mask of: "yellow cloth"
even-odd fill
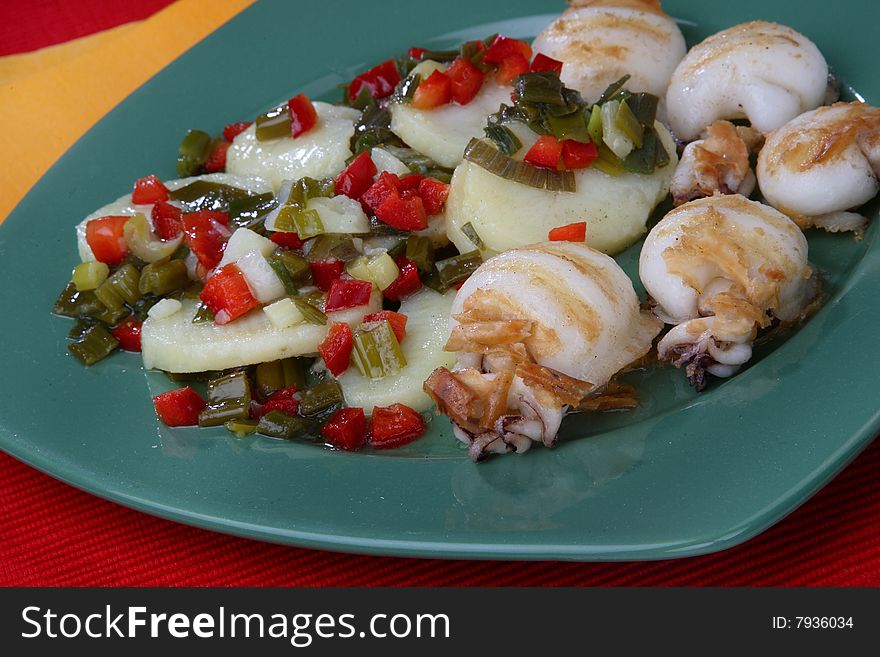
[[[251,4],[255,0],[179,0],[146,20],[121,26],[108,31],[28,54],[0,58],[0,127],[3,131],[4,154],[0,161],[0,223],[4,220],[19,201],[48,168],[83,134],[128,95],[181,54]]]

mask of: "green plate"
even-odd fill
[[[450,0],[441,3],[315,2],[262,2],[247,10],[153,78],[94,127],[44,176],[0,228],[0,305],[5,319],[0,354],[4,374],[0,399],[0,448],[63,481],[128,506],[197,526],[280,543],[378,554],[444,557],[610,560],[676,557],[710,552],[740,543],[771,525],[812,495],[864,447],[878,430],[880,342],[872,337],[880,324],[880,265],[875,224],[860,243],[845,235],[810,234],[811,259],[825,271],[829,300],[822,310],[787,341],[766,346],[749,369],[697,396],[674,369],[642,376],[643,405],[635,412],[573,417],[565,423],[559,448],[497,458],[476,467],[456,444],[444,419],[436,419],[427,437],[394,453],[335,453],[316,446],[254,438],[237,441],[222,430],[159,430],[154,416],[147,381],[136,355],[118,354],[88,370],[66,354],[67,321],[48,312],[77,259],[73,226],[89,212],[130,189],[133,180],[149,172],[173,178],[176,144],[189,126],[217,133],[225,123],[245,119],[300,90],[313,97],[336,99],[336,86],[372,64],[417,44],[442,47],[497,31],[520,37],[534,36],[563,5],[555,0],[509,0],[503,4]],[[867,50],[880,14],[873,0],[812,4],[809,12],[794,4],[753,0],[707,5],[696,0],[666,0],[666,11],[681,18],[690,43],[737,22],[758,18],[786,22],[815,40],[840,77],[868,101],[880,102],[876,60]],[[638,245],[618,259],[633,274]]]

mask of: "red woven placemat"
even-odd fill
[[[237,586],[286,585],[317,586],[377,585],[809,585],[880,585],[880,445],[878,441],[812,500],[781,523],[745,545],[718,554],[675,561],[599,564],[449,561],[366,557],[276,546],[195,529],[135,512],[75,490],[0,453],[0,585]],[[144,17],[170,3],[166,0],[141,0],[134,2],[36,0],[24,3],[0,2],[0,55],[36,49]]]

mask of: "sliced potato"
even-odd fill
[[[181,310],[168,317],[161,319],[149,317],[143,323],[141,335],[144,367],[178,373],[217,370],[277,360],[293,356],[316,354],[331,322],[344,322],[354,325],[360,324],[363,316],[381,309],[381,297],[375,289],[369,304],[328,314],[329,323],[325,326],[303,323],[280,329],[276,328],[261,308],[220,327],[212,322],[193,324],[192,320],[199,305],[197,300],[183,300]]]
[[[306,176],[318,179],[339,174],[345,167],[345,162],[352,154],[349,144],[354,132],[354,125],[361,113],[357,110],[315,101],[314,105],[318,115],[318,123],[316,127],[294,139],[288,137],[263,142],[256,140],[256,129],[254,124],[235,137],[227,153],[227,171],[233,174],[259,176],[269,180],[277,190],[285,179],[295,180]]]
[[[218,370],[245,365],[271,361],[293,356],[315,353],[327,330],[326,326],[304,323],[283,329],[276,329],[262,310],[256,310],[228,324],[221,326],[208,322],[193,324],[192,320],[199,304],[194,300],[184,300],[181,310],[166,318],[148,317],[143,323],[141,335],[144,367],[178,373]]]
[[[424,381],[436,367],[452,367],[455,361],[455,355],[442,350],[449,336],[449,312],[455,295],[453,291],[443,295],[426,288],[402,301],[400,312],[408,316],[406,337],[400,346],[408,363],[399,373],[377,380],[371,380],[363,376],[354,368],[350,368],[338,378],[349,406],[364,408],[368,415],[375,406],[388,406],[396,402],[402,403],[418,411],[428,410],[433,404],[422,388]]]
[[[488,249],[499,252],[545,241],[552,228],[583,221],[587,223],[587,245],[609,254],[618,253],[645,234],[647,221],[655,206],[667,196],[671,179],[677,163],[675,146],[667,130],[658,122],[657,129],[671,160],[669,164],[649,175],[627,173],[615,178],[592,167],[576,172],[577,191],[573,193],[541,190],[501,178],[468,161],[463,162],[454,173],[446,209],[447,235],[461,252],[473,250],[473,244],[460,230],[469,221]],[[529,147],[525,143],[521,153]]]
[[[420,110],[406,104],[394,103],[390,105],[392,115],[391,130],[412,148],[428,156],[442,166],[449,168],[456,167],[462,160],[463,151],[471,138],[483,136],[488,116],[498,111],[501,104],[505,102],[510,103],[511,88],[488,82],[468,105],[461,106],[454,103],[431,110]]]
[[[131,203],[131,192],[89,214],[76,228],[78,248],[80,257],[83,262],[95,261],[94,256],[86,240],[86,224],[89,220],[106,216],[132,216],[141,211],[149,220],[151,207],[147,205],[136,206]],[[164,182],[165,186],[172,191],[179,189],[197,180],[203,180],[228,185],[247,190],[255,194],[259,194],[273,191],[272,186],[269,182],[261,178],[249,176],[240,176],[223,173],[205,175],[172,180]]]

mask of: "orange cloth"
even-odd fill
[[[0,58],[0,124],[3,130],[4,153],[0,161],[0,221],[4,220],[20,200],[49,167],[83,134],[115,106],[156,73],[192,46],[251,4],[255,0],[179,0],[146,20],[117,27],[111,30],[32,53]]]

